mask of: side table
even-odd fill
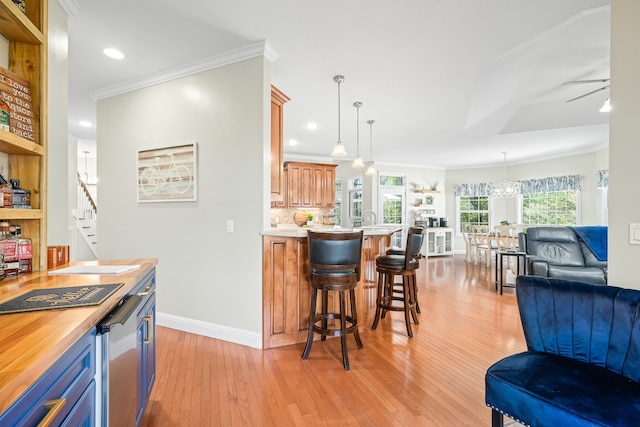
[[[526,252],[503,250],[497,250],[495,253],[495,280],[496,290],[498,290],[501,296],[503,293],[503,287],[515,287],[515,284],[503,284],[504,267],[503,265],[505,257],[516,257],[516,275],[520,275],[522,262],[522,271],[525,276],[527,273],[526,256],[527,256]]]

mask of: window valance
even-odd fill
[[[490,196],[491,185],[488,183],[474,183],[472,184],[459,184],[455,186],[454,193],[455,196],[469,197]]]
[[[609,169],[604,169],[602,170],[597,171],[597,188],[601,189],[608,188]]]
[[[544,193],[560,191],[577,191],[581,189],[581,175],[566,175],[568,176],[549,177],[538,179],[532,179],[520,181],[522,185],[522,194]]]

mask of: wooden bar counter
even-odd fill
[[[311,287],[308,280],[308,250],[306,229],[273,229],[263,232],[263,349],[271,348],[305,342],[308,334]],[[376,277],[375,258],[391,245],[391,235],[396,232],[402,230],[402,226],[392,227],[380,227],[364,228],[364,234],[362,256],[362,275],[356,291],[356,299],[359,327],[364,328],[372,323],[375,312],[376,292]],[[329,300],[330,306],[335,303]]]
[[[69,349],[89,331],[93,328],[156,266],[156,259],[130,259],[114,261],[97,261],[81,263],[73,263],[69,265],[140,265],[140,268],[124,274],[105,274],[49,275],[47,271],[21,275],[17,278],[0,280],[0,304],[33,290],[114,283],[124,284],[99,305],[78,308],[56,309],[6,314],[0,314],[0,415],[33,384]]]

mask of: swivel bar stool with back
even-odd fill
[[[387,311],[404,311],[407,334],[411,339],[413,335],[411,324],[411,318],[415,324],[419,324],[417,316],[417,299],[416,270],[419,264],[418,258],[421,250],[422,240],[417,236],[424,235],[424,228],[411,227],[408,232],[404,255],[381,255],[376,258],[376,270],[378,274],[376,311],[372,329],[376,329],[380,318],[386,316]],[[395,284],[395,276],[402,276],[402,284]],[[394,290],[396,285],[401,285],[401,291]]]
[[[363,236],[363,231],[347,232],[322,232],[309,230],[307,234],[308,238],[309,266],[309,279],[312,289],[310,307],[310,314],[308,335],[302,358],[307,360],[313,343],[314,333],[320,334],[323,341],[329,336],[340,336],[343,365],[345,370],[350,370],[347,347],[347,335],[353,334],[355,338],[358,349],[363,348],[358,329],[357,312],[355,290],[360,279]],[[338,310],[329,308],[329,292],[337,292],[339,299]],[[316,314],[317,308],[318,290],[321,296],[321,312]],[[349,300],[348,309],[345,293],[348,293]],[[336,306],[334,297],[332,307]]]
[[[423,257],[421,251],[425,235],[424,229],[420,227],[415,227],[422,230],[422,232],[413,234],[411,246],[415,254],[414,258],[417,260]],[[386,255],[398,255],[405,256],[405,249],[397,248],[393,247],[386,250]],[[415,300],[416,302],[416,312],[419,313],[421,312],[418,299],[417,298],[417,287],[415,288],[416,296]],[[402,293],[402,289],[398,290],[395,289],[397,285],[403,286],[402,283],[394,283],[394,292]],[[419,267],[419,262],[414,265],[417,270]]]

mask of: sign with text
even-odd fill
[[[20,77],[8,70],[0,67],[0,110],[4,111],[9,120],[0,121],[0,128],[31,141],[38,143],[39,127],[33,109],[30,85],[28,81]]]

